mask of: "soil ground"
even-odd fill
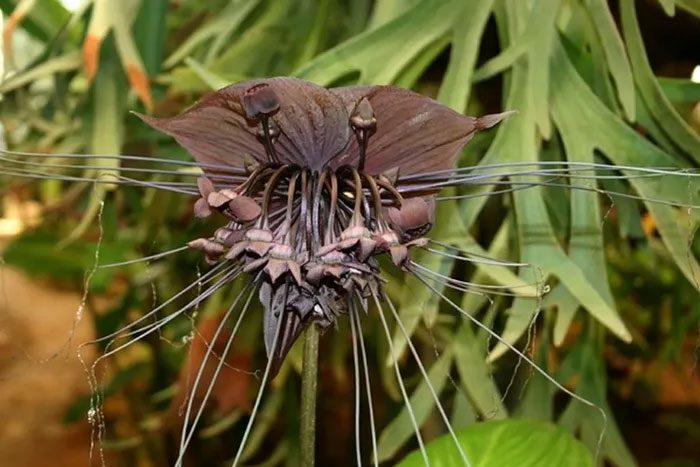
[[[89,318],[74,322],[80,302],[80,295],[60,290],[28,278],[18,271],[6,267],[0,269],[0,421],[0,465],[11,467],[30,467],[47,465],[47,459],[53,467],[88,465],[91,428],[86,419],[69,425],[63,422],[64,412],[81,395],[89,394],[86,373],[76,354],[76,344],[88,341],[93,336]],[[92,350],[86,347],[82,355],[89,361],[92,357]],[[72,343],[67,340],[73,334]]]

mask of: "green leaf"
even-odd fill
[[[564,381],[575,377],[578,382],[576,389],[577,394],[605,412],[607,418],[604,420],[599,410],[582,404],[578,401],[571,400],[558,421],[559,425],[573,433],[580,433],[581,439],[592,451],[602,448],[602,455],[610,459],[614,465],[622,467],[632,467],[636,464],[623,439],[606,400],[606,371],[603,359],[602,330],[599,325],[591,321],[587,327],[584,335],[576,341],[576,344],[562,363],[559,377]],[[602,446],[599,446],[602,434]]]
[[[685,10],[696,17],[700,19],[700,1],[696,0],[675,0],[675,4],[679,7]]]
[[[687,79],[669,78],[659,77],[658,82],[664,94],[669,101],[677,103],[694,103],[700,100],[700,84]]]
[[[80,51],[71,51],[64,54],[44,61],[31,68],[0,82],[0,94],[9,92],[18,88],[42,79],[47,78],[59,73],[76,70],[81,66],[82,62]]]
[[[378,461],[384,461],[392,458],[405,443],[415,434],[407,407],[404,405],[403,409],[386,427],[382,432],[378,441]],[[422,426],[435,407],[436,402],[426,381],[423,377],[417,388],[410,397],[410,403],[418,426]],[[436,394],[440,394],[447,380],[452,360],[452,352],[449,350],[442,353],[439,358],[430,368],[428,376]]]
[[[455,357],[455,363],[460,376],[460,382],[471,402],[482,417],[489,419],[493,418],[498,419],[507,417],[507,411],[501,399],[501,395],[496,386],[491,375],[491,369],[484,356],[486,347],[484,339],[479,339],[473,332],[470,325],[465,319],[464,323],[454,337],[453,345]]]
[[[437,100],[459,112],[463,112],[466,108],[471,88],[471,79],[479,50],[479,43],[492,9],[493,0],[479,0],[470,2],[464,1],[472,5],[465,5],[453,28],[452,48],[450,54],[450,60],[438,94]]]
[[[634,2],[630,0],[621,0],[621,15],[624,35],[628,48],[636,81],[642,96],[651,111],[652,115],[661,127],[675,143],[679,147],[700,164],[700,137],[681,117],[671,104],[656,79],[646,54],[643,41],[637,20]]]
[[[564,130],[588,136],[579,140],[589,154],[599,150],[619,166],[637,166],[639,160],[644,160],[647,167],[673,167],[678,165],[674,158],[639,135],[602,104],[576,73],[561,48],[555,55],[557,75],[553,92],[553,111],[558,124]],[[652,216],[664,242],[679,268],[696,288],[700,288],[696,278],[700,276],[700,266],[690,250],[689,245],[694,227],[692,222],[679,222],[679,209],[653,200],[661,200],[686,206],[694,201],[700,189],[697,178],[684,177],[680,172],[677,176],[670,175],[659,178],[630,178],[629,182],[641,197]]]
[[[147,72],[150,76],[156,75],[160,70],[166,36],[166,22],[168,10],[168,0],[149,0],[142,3],[137,17],[132,28],[135,42],[143,60],[144,65]]]
[[[675,0],[658,0],[660,4],[664,10],[666,14],[670,16],[674,16],[675,14]]]
[[[67,22],[70,16],[69,12],[64,7],[59,0],[42,0],[35,3],[28,12],[26,17],[22,19],[21,27],[37,39],[48,42],[58,34]],[[12,0],[0,0],[0,9],[8,18],[19,2]]]
[[[197,49],[211,40],[214,44],[210,44],[208,55],[210,59],[216,55],[225,44],[227,39],[237,30],[246,18],[260,2],[260,0],[231,0],[225,8],[216,14],[213,20],[207,23],[189,36],[163,63],[163,68],[170,68],[182,61],[186,58],[192,56]]]
[[[97,254],[101,263],[117,262],[122,258],[129,247],[127,242],[122,240],[118,242],[99,245],[94,241],[86,241],[72,244],[64,248],[57,248],[60,233],[43,230],[39,230],[26,233],[12,242],[3,253],[4,260],[8,264],[20,268],[29,274],[40,277],[49,277],[55,280],[79,283],[85,279],[86,271],[91,271],[95,265]],[[94,271],[88,284],[91,290],[104,290],[115,274],[115,270],[104,269]]]
[[[525,467],[556,466],[579,467],[594,467],[593,459],[586,447],[565,431],[552,424],[537,421],[512,419],[508,420],[479,423],[457,433],[458,438],[467,455],[468,459],[473,467],[501,467],[514,466]],[[425,445],[432,467],[463,466],[462,461],[450,436],[443,436]],[[398,465],[403,467],[420,466],[424,465],[420,452],[413,452]]]
[[[593,24],[600,38],[601,43],[610,72],[615,82],[619,99],[628,119],[634,122],[635,116],[635,93],[634,80],[631,68],[624,44],[615,24],[615,21],[609,7],[608,3],[603,0],[586,0],[585,5],[587,10],[591,16]]]
[[[452,0],[422,0],[400,16],[376,29],[365,32],[320,55],[299,70],[294,74],[301,78],[327,85],[355,72],[360,72],[359,81],[363,83],[386,84],[393,82],[404,68],[410,64],[427,47],[449,31],[454,21],[454,13],[456,2]]]
[[[111,155],[120,153],[123,136],[122,106],[124,105],[124,89],[119,78],[115,78],[116,72],[116,53],[109,40],[102,57],[95,82],[92,115],[92,135],[90,148],[93,154]],[[80,238],[93,224],[100,214],[107,192],[115,189],[116,185],[105,183],[96,183],[94,187],[87,207],[79,223],[74,229],[60,244],[64,246]],[[119,168],[120,160],[116,158],[102,158],[96,157],[90,159],[90,164],[101,169],[86,169],[85,178],[97,178],[103,180],[116,180],[119,176]]]

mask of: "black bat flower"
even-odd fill
[[[188,150],[207,174],[198,180],[200,196],[194,206],[195,215],[202,218],[216,211],[222,215],[222,226],[210,237],[191,240],[190,247],[202,250],[209,263],[227,263],[253,276],[264,311],[264,337],[272,375],[276,374],[287,352],[305,327],[314,321],[325,327],[348,312],[350,302],[357,301],[366,311],[368,297],[381,295],[381,271],[376,257],[388,253],[396,266],[405,267],[412,247],[425,245],[423,237],[433,224],[435,188],[402,177],[451,169],[461,149],[478,130],[489,128],[499,122],[506,113],[476,118],[463,116],[424,96],[400,88],[385,86],[353,86],[329,90],[299,79],[283,77],[236,83],[211,95],[177,117],[162,119],[141,116],[148,124],[172,136]],[[234,173],[240,180],[225,179]]]
[[[506,193],[543,186],[586,191],[662,205],[697,209],[687,199],[698,175],[685,169],[619,166],[596,162],[546,161],[505,162],[455,168],[457,157],[476,132],[494,126],[509,113],[469,118],[415,92],[388,86],[358,86],[326,89],[305,81],[286,77],[250,81],[223,87],[177,117],[161,119],[140,115],[151,126],[171,136],[193,156],[195,161],[120,155],[39,154],[0,150],[0,172],[5,176],[150,187],[194,197],[194,216],[220,221],[220,227],[209,236],[191,239],[187,246],[130,261],[99,265],[109,267],[162,258],[189,248],[201,251],[212,267],[191,284],[120,329],[94,341],[110,344],[92,367],[89,380],[96,393],[91,415],[101,440],[104,428],[95,368],[99,362],[159,330],[234,281],[242,279],[243,287],[206,339],[224,348],[206,345],[196,376],[185,384],[183,423],[176,466],[181,464],[209,399],[216,398],[215,385],[241,323],[256,299],[263,305],[263,335],[268,359],[263,378],[233,464],[240,461],[268,379],[276,375],[294,342],[309,325],[331,326],[345,314],[349,320],[355,368],[355,425],[358,462],[360,462],[360,380],[364,378],[374,464],[379,465],[366,351],[360,327],[360,312],[376,308],[392,359],[398,385],[424,460],[428,463],[420,428],[402,379],[385,313],[392,317],[422,375],[464,464],[468,461],[411,339],[414,328],[405,327],[383,284],[389,278],[385,267],[404,269],[441,302],[505,346],[568,396],[591,407],[598,407],[558,383],[522,351],[454,302],[449,291],[541,299],[543,283],[525,285],[529,291],[515,291],[513,286],[480,284],[463,280],[453,271],[438,271],[410,257],[415,250],[466,266],[493,265],[520,268],[532,265],[487,258],[426,236],[436,220],[436,203]],[[610,182],[659,179],[681,176],[683,189],[659,199],[601,188],[581,181]],[[164,317],[157,314],[194,291],[197,296]],[[444,187],[456,188],[446,197],[437,194]],[[230,330],[226,326],[236,310],[237,316]]]

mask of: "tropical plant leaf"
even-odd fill
[[[404,407],[401,411],[386,427],[382,432],[378,441],[378,458],[380,462],[393,458],[401,447],[415,434],[407,407]],[[436,402],[424,377],[409,399],[418,426],[422,426],[435,407]],[[444,352],[430,368],[428,376],[435,392],[439,396],[449,376],[449,369],[452,363],[452,353],[450,349]]]
[[[552,424],[537,421],[512,419],[508,420],[485,422],[471,426],[457,434],[472,466],[485,467],[501,467],[517,465],[524,467],[554,466],[561,465],[583,467],[592,467],[594,462],[590,452],[579,442],[565,431]],[[429,443],[426,448],[431,465],[438,467],[459,466],[464,465],[450,437],[443,436]],[[423,465],[423,460],[419,452],[414,452],[405,458],[399,465],[403,467]]]

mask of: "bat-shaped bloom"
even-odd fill
[[[198,218],[220,212],[223,225],[209,238],[194,239],[189,246],[202,250],[209,263],[228,262],[252,277],[264,309],[264,333],[266,349],[274,375],[289,349],[304,328],[314,321],[326,327],[348,311],[350,302],[356,301],[366,309],[366,299],[381,290],[381,271],[376,257],[387,253],[395,265],[403,268],[413,247],[425,244],[422,238],[433,224],[435,187],[411,181],[411,175],[451,170],[460,151],[477,131],[497,124],[506,114],[491,115],[479,118],[464,116],[424,96],[391,86],[357,86],[327,89],[299,79],[282,77],[242,82],[217,91],[177,117],[162,119],[141,116],[148,124],[168,134],[191,153],[206,175],[197,180],[200,196],[193,208]]]

